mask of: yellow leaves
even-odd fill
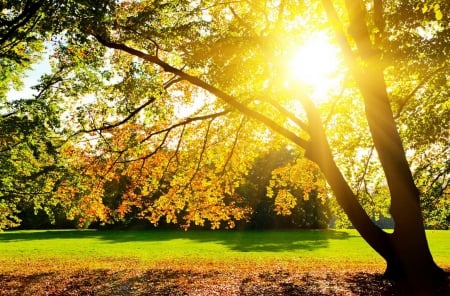
[[[219,229],[220,227],[220,222],[218,221],[213,221],[211,224],[211,229],[216,230],[214,229]]]
[[[115,211],[119,216],[121,218],[125,217],[125,216],[130,210],[129,204],[124,202],[122,203],[121,203]]]
[[[75,220],[84,215],[91,220],[100,219],[106,222],[139,217],[147,219],[155,225],[164,220],[168,223],[182,223],[186,228],[190,225],[207,225],[214,229],[222,227],[233,228],[236,220],[244,219],[251,209],[241,207],[235,194],[235,188],[239,186],[257,154],[255,151],[262,149],[257,145],[248,145],[243,126],[237,127],[242,120],[232,121],[232,125],[221,119],[215,119],[210,125],[208,121],[193,123],[182,128],[176,127],[167,134],[168,127],[174,124],[160,120],[148,125],[136,123],[125,123],[104,133],[93,141],[89,140],[80,144],[65,147],[65,155],[69,164],[79,179],[66,183],[66,191],[61,193],[69,196],[67,203],[77,209],[78,215],[72,215]],[[79,205],[80,196],[84,196],[84,206]],[[102,199],[105,205],[103,209],[96,201]],[[239,129],[239,138],[235,135]]]
[[[291,214],[291,210],[297,205],[297,198],[291,194],[288,190],[284,189],[280,189],[282,190],[279,190],[277,195],[275,198],[275,210],[278,214],[285,215],[289,215]]]
[[[443,16],[442,11],[441,12],[439,4],[436,4],[434,7],[434,11],[436,20],[442,20]]]
[[[272,171],[272,178],[267,189],[267,196],[273,198],[275,195],[275,210],[278,214],[285,215],[290,215],[292,210],[298,203],[298,198],[299,194],[306,202],[313,195],[325,202],[326,196],[326,183],[315,164],[304,158],[300,157],[294,162],[278,168]],[[297,196],[292,195],[295,190]]]
[[[167,223],[171,223],[176,224],[177,222],[177,217],[174,211],[168,211],[165,213],[166,221]]]
[[[0,200],[0,232],[4,229],[13,228],[19,226],[21,221],[18,217],[16,217],[17,210],[14,205],[8,203],[4,200]]]
[[[423,14],[430,12],[433,12],[436,20],[440,21],[443,17],[443,13],[442,12],[439,4],[437,3],[433,4],[425,4],[420,8],[420,6],[420,5],[416,7],[416,11],[418,9],[422,9],[421,10]]]

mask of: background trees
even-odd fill
[[[319,229],[328,227],[331,219],[331,208],[329,199],[326,195],[325,183],[320,174],[314,167],[308,167],[303,157],[295,154],[286,147],[279,150],[270,151],[256,159],[250,171],[243,184],[238,188],[238,192],[244,199],[243,203],[249,206],[253,210],[247,223],[241,226],[252,229],[300,228],[308,228]],[[309,185],[317,183],[315,177],[323,182],[319,186]],[[297,180],[303,179],[303,184]],[[294,178],[298,182],[293,182]]]

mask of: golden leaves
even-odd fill
[[[186,229],[191,225],[208,226],[214,229],[222,227],[233,228],[236,221],[245,218],[250,209],[241,206],[240,200],[235,191],[256,154],[235,134],[233,129],[225,129],[226,121],[216,119],[203,121],[189,121],[184,124],[168,126],[166,122],[157,122],[150,127],[135,123],[125,123],[79,145],[68,145],[63,149],[67,162],[72,168],[73,178],[65,181],[58,193],[72,211],[68,217],[83,223],[98,220],[106,223],[129,219],[144,218],[156,225],[161,221],[183,224]]]
[[[297,204],[297,198],[293,195],[289,191],[285,189],[280,189],[282,190],[279,190],[275,198],[275,210],[278,214],[285,215],[290,215],[291,213],[291,209],[293,209]]]
[[[278,214],[285,215],[290,215],[292,209],[298,204],[298,194],[294,195],[293,192],[300,192],[303,200],[307,201],[310,197],[313,194],[324,202],[327,197],[326,192],[326,185],[325,180],[314,163],[303,157],[299,157],[294,162],[278,168],[272,171],[272,178],[267,189],[267,193],[268,197],[275,197],[275,210]]]
[[[416,10],[421,9],[422,13],[425,14],[431,12],[433,12],[436,20],[440,21],[443,17],[443,12],[442,14],[441,8],[439,3],[435,3],[431,4],[423,4],[422,8],[419,4],[416,8]]]

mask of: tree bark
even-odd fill
[[[366,110],[368,119],[371,123],[371,131],[374,142],[378,143],[379,154],[391,194],[391,211],[395,224],[394,233],[390,234],[379,228],[370,218],[360,204],[334,161],[319,115],[313,104],[305,104],[310,124],[311,141],[310,146],[306,151],[306,156],[318,164],[334,193],[339,204],[345,212],[355,228],[373,249],[385,259],[387,266],[384,276],[401,284],[402,289],[411,295],[429,295],[434,289],[446,284],[445,279],[445,273],[435,263],[430,252],[425,234],[419,201],[418,191],[414,184],[395,124],[389,104],[384,104],[384,109],[378,105],[374,107],[372,102],[366,102]],[[361,89],[368,96],[373,93],[377,100],[386,102],[388,96],[383,96],[378,92],[373,91],[368,93],[368,84]],[[381,86],[374,83],[369,86]],[[379,112],[371,112],[375,109]]]
[[[346,7],[349,15],[350,23],[349,32],[354,40],[358,50],[358,57],[363,61],[364,67],[358,65],[342,30],[338,25],[337,15],[334,10],[330,1],[322,1],[326,7],[328,15],[333,23],[349,66],[364,98],[365,112],[372,138],[385,174],[391,197],[391,213],[395,223],[394,234],[378,236],[375,240],[380,240],[372,246],[387,261],[386,277],[392,279],[409,283],[415,292],[419,293],[428,290],[430,283],[443,278],[444,272],[434,263],[427,241],[421,212],[419,192],[415,184],[396,125],[388,96],[379,54],[372,44],[365,20],[365,12],[362,1],[346,0]],[[354,225],[364,238],[371,235],[365,227],[355,224]],[[351,217],[350,213],[344,208],[347,214]],[[332,173],[330,177],[335,177]]]
[[[394,232],[390,237],[390,244],[393,256],[385,257],[387,264],[385,276],[392,279],[408,282],[410,286],[414,288],[414,292],[424,296],[437,280],[443,279],[444,272],[435,263],[431,254],[426,237],[420,203],[419,191],[415,185],[390,106],[382,72],[372,65],[361,79],[360,86],[365,101],[366,115],[373,140],[388,183],[391,199],[391,214],[395,224]]]

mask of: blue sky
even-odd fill
[[[44,59],[37,63],[32,66],[32,70],[27,71],[23,80],[24,86],[19,90],[15,90],[11,89],[8,93],[7,98],[10,100],[14,100],[19,99],[28,98],[36,92],[35,90],[31,89],[33,85],[34,86],[38,84],[40,77],[44,74],[49,74],[51,71],[51,67],[49,62],[48,55],[44,55]]]

